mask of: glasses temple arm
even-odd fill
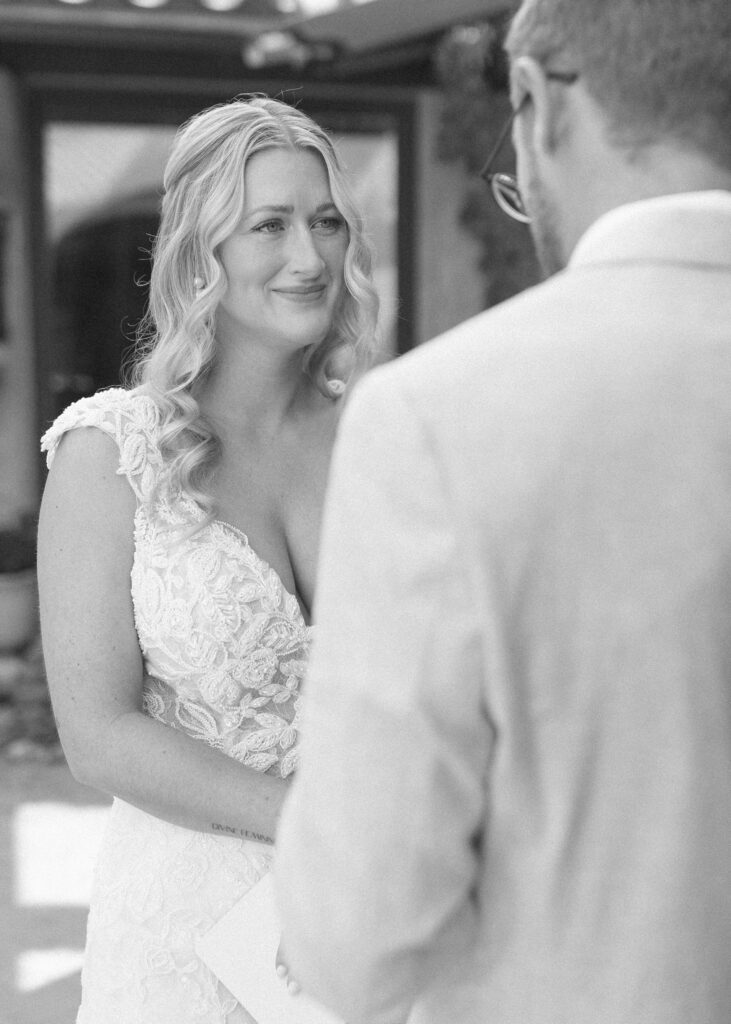
[[[503,127],[491,151],[479,173],[480,178],[486,179],[491,168],[507,137],[512,129],[518,109],[512,111],[511,117]]]

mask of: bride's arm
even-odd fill
[[[130,588],[135,498],[125,478],[117,474],[118,453],[112,440],[94,428],[72,430],[61,442],[49,474],[41,509],[38,543],[38,571],[43,647],[49,686],[61,740],[70,769],[78,781],[121,798],[162,819],[193,829],[272,842],[287,783],[249,768],[205,744],[146,716],[142,710],[143,662],[134,625]]]

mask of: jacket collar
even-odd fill
[[[610,263],[645,262],[704,265],[731,269],[731,191],[714,190],[660,196],[621,206],[600,217],[585,233],[579,241],[570,259],[569,268]]]

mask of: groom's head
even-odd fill
[[[539,254],[548,273],[564,266],[578,238],[597,216],[623,203],[656,195],[731,186],[731,0],[524,0],[511,26],[506,45],[511,59],[511,87],[513,103],[519,110],[514,129],[519,182],[533,226]]]

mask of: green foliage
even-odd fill
[[[501,44],[501,32],[494,24],[487,22],[475,25],[457,27],[444,36],[435,54],[437,75],[444,92],[444,108],[439,141],[439,156],[446,160],[462,159],[468,172],[477,173],[482,165],[492,133],[491,126],[492,94],[506,91],[507,81],[505,59]]]
[[[485,303],[488,307],[509,297],[538,281],[538,272],[529,231],[522,225],[512,221],[497,207],[487,186],[478,176],[499,132],[510,114],[508,94],[508,63],[502,44],[506,24],[504,20],[457,27],[445,34],[435,54],[436,71],[443,91],[443,107],[436,156],[446,162],[460,161],[472,182],[468,188],[460,213],[460,224],[481,243],[482,251],[479,266],[486,279]],[[515,160],[508,143],[500,157],[499,169],[513,172]]]

